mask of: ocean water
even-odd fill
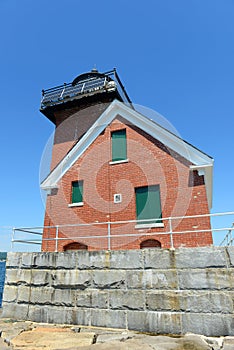
[[[0,261],[0,308],[2,304],[2,296],[4,287],[5,277],[5,268],[6,262],[4,261]]]

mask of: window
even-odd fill
[[[63,251],[78,250],[87,250],[88,248],[88,246],[82,243],[78,242],[73,242],[71,243],[70,243],[66,245],[63,247]]]
[[[126,135],[126,131],[125,129],[123,130],[114,131],[111,133],[112,145],[112,161],[119,161],[126,160],[127,158],[127,154]]]
[[[82,203],[83,201],[83,181],[76,181],[72,182],[72,203]]]
[[[161,242],[157,241],[159,240],[152,239],[149,239],[142,241],[140,245],[140,249],[149,248],[161,248]]]
[[[139,221],[138,226],[162,227],[163,225],[161,218],[162,218],[161,204],[160,195],[160,189],[159,185],[153,185],[149,186],[140,187],[135,189],[136,203],[136,212],[137,220],[142,220],[147,219],[148,221]],[[149,220],[148,219],[153,219]]]

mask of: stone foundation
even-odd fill
[[[3,317],[49,323],[79,324],[89,326],[120,328],[160,334],[184,334],[188,332],[203,334],[209,336],[234,335],[234,308],[233,304],[234,296],[234,247],[225,248],[209,247],[203,248],[182,248],[174,251],[157,249],[151,249],[127,251],[102,251],[94,252],[82,251],[58,253],[8,253],[6,278],[3,301]]]

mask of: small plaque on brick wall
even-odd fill
[[[114,203],[121,203],[122,201],[122,194],[114,194]]]

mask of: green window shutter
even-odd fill
[[[76,182],[72,182],[72,203],[78,203],[83,202],[83,181],[74,181]]]
[[[160,190],[159,185],[151,185],[153,186],[148,186],[137,188],[135,189],[136,201],[136,210],[137,220],[152,219],[158,219],[162,218],[161,204],[160,195]],[[160,220],[151,220],[153,221],[143,222],[139,222],[139,224],[154,223],[158,223],[163,222]]]
[[[124,129],[125,130],[120,130],[112,132],[111,136],[112,140],[112,161],[116,161],[123,160],[127,159],[127,154],[126,135],[126,130]]]

